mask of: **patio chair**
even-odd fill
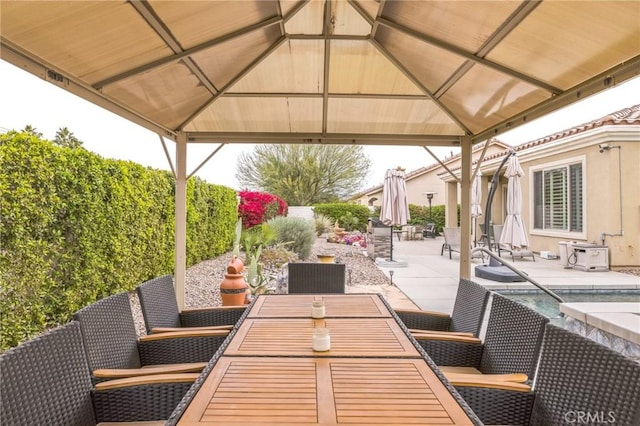
[[[556,425],[572,423],[579,423],[577,416],[590,416],[590,423],[607,423],[619,425],[636,426],[640,421],[640,364],[594,341],[548,323],[545,330],[539,364],[532,392],[509,388],[508,384],[503,383],[498,386],[472,382],[454,386],[484,424],[497,424]]]
[[[430,332],[450,332],[473,337],[479,334],[488,299],[489,293],[484,287],[468,279],[460,278],[453,310],[451,315],[444,313],[419,310],[395,310],[396,314],[408,329],[413,333]]]
[[[538,359],[545,326],[550,319],[529,308],[498,294],[493,294],[489,317],[483,344],[479,339],[462,336],[449,336],[445,337],[434,335],[413,335],[416,339],[449,379],[457,375],[465,379],[469,375],[491,374],[510,375],[510,381],[526,382],[533,377]]]
[[[142,283],[136,288],[145,322],[146,329],[149,334],[161,332],[176,331],[194,331],[206,329],[225,329],[229,330],[234,326],[245,311],[245,307],[216,307],[179,310],[173,283],[173,276],[165,275]]]
[[[436,225],[433,223],[428,223],[423,231],[423,237],[426,238],[435,238],[436,236]]]
[[[78,322],[73,321],[49,331],[0,355],[0,369],[2,373],[0,392],[2,399],[0,406],[0,423],[4,426],[35,425],[66,426],[70,425],[91,426],[101,422],[135,422],[167,419],[195,380],[197,375],[192,375],[187,382],[159,383],[143,382],[149,378],[140,378],[128,384],[117,381],[111,382],[111,389],[104,389],[99,384],[93,389]],[[146,423],[146,425],[163,425],[164,421]]]
[[[452,258],[452,252],[460,253],[460,244],[461,240],[459,227],[444,227],[443,230],[444,242],[441,249],[441,257],[446,249],[449,253],[450,260]]]
[[[321,294],[334,293],[345,294],[345,276],[346,268],[345,264],[315,263],[288,263],[288,294]]]
[[[452,258],[452,252],[460,253],[461,243],[461,227],[449,227],[443,229],[444,242],[441,248],[441,257],[444,253],[446,249],[449,253],[450,260]],[[484,255],[480,252],[472,254],[471,259],[484,259]]]
[[[410,235],[409,239],[414,240],[423,240],[424,238],[423,234],[424,228],[424,226],[420,225],[415,225],[417,226],[412,226],[410,229]]]
[[[228,334],[228,330],[207,330],[196,332],[169,332],[143,336],[138,339],[127,293],[120,293],[101,300],[80,310],[74,314],[74,320],[79,321],[89,366],[95,382],[116,378],[131,377],[140,375],[200,372],[222,344]]]

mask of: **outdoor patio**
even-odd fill
[[[459,255],[455,252],[451,261],[447,254],[440,256],[441,247],[444,241],[443,236],[411,241],[393,239],[394,259],[405,260],[409,265],[405,268],[381,268],[388,277],[393,270],[393,282],[399,288],[422,309],[448,312],[452,308],[459,277]],[[515,260],[514,265],[543,285],[551,289],[570,290],[640,290],[640,277],[615,271],[599,272],[587,272],[575,269],[565,269],[558,259],[550,260],[536,256],[536,261],[527,260]],[[472,264],[472,279],[491,290],[537,290],[532,284],[524,282],[503,283],[475,277],[475,266],[483,264],[479,259],[473,259]],[[507,254],[501,257],[511,263],[511,257]]]

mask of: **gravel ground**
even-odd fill
[[[306,261],[315,262],[318,254],[334,254],[336,262],[345,263],[347,271],[347,292],[353,291],[362,292],[368,291],[385,294],[392,290],[388,279],[369,257],[362,254],[365,249],[342,244],[331,243],[327,242],[325,237],[318,237],[312,247],[311,254]],[[185,287],[185,307],[190,308],[196,308],[222,305],[218,285],[223,278],[226,267],[232,256],[230,252],[215,258],[204,261],[187,269]],[[130,298],[138,335],[145,334],[144,323],[140,309],[139,301],[135,293],[131,293]]]

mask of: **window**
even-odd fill
[[[576,163],[538,170],[533,172],[534,197],[534,228],[543,230],[571,232],[583,232],[583,167],[582,162]]]

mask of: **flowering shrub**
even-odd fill
[[[288,206],[284,200],[272,194],[262,192],[248,191],[239,191],[240,198],[239,209],[239,214],[242,219],[243,227],[246,229],[251,228],[264,222],[274,217],[286,215]]]
[[[359,232],[354,232],[344,235],[340,240],[339,238],[338,243],[362,247],[366,247],[366,239],[365,235]]]

